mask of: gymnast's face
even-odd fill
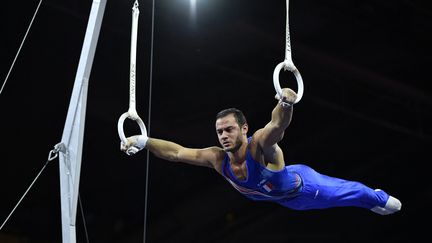
[[[227,152],[236,152],[241,146],[243,142],[243,136],[246,136],[248,128],[247,124],[240,127],[235,118],[233,114],[228,115],[220,118],[216,120],[216,130],[218,137],[219,141],[223,148]]]

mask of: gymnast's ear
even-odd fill
[[[242,129],[242,134],[246,135],[248,131],[248,125],[246,122],[243,126],[242,124],[241,131]]]

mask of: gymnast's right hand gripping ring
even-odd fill
[[[144,123],[141,118],[137,115],[135,116],[131,116],[129,112],[124,112],[120,117],[118,121],[118,133],[122,143],[126,145],[127,143],[127,139],[124,133],[123,125],[126,118],[129,118],[136,121],[138,124],[140,128],[141,132],[141,134],[147,137],[147,131]],[[136,146],[131,146],[131,147],[127,149],[126,153],[129,155],[133,155],[142,149]]]

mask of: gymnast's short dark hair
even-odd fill
[[[220,111],[216,116],[216,120],[227,116],[231,114],[233,114],[236,120],[236,121],[240,127],[247,123],[246,118],[243,113],[243,112],[236,108],[230,108]]]

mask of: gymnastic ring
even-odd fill
[[[279,63],[275,68],[273,75],[273,81],[275,89],[278,95],[281,96],[282,94],[282,89],[280,85],[279,76],[279,74],[282,68],[283,68],[290,71],[294,74],[296,78],[298,91],[297,92],[297,97],[294,103],[298,103],[301,99],[302,98],[304,89],[303,82],[301,75],[297,68],[292,64],[293,65],[287,65],[286,61]]]
[[[120,138],[123,143],[123,144],[127,144],[127,139],[124,133],[123,125],[125,120],[125,119],[129,118],[137,122],[140,128],[141,132],[141,134],[147,136],[147,131],[144,123],[140,117],[136,115],[135,116],[131,116],[129,112],[124,112],[120,117],[118,121],[118,133]],[[134,151],[135,154],[138,151]],[[129,155],[129,150],[128,153]]]

